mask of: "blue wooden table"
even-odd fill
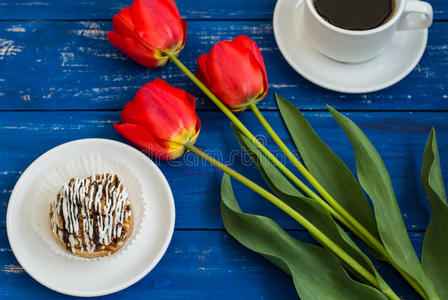
[[[220,149],[226,162],[230,151],[239,149],[226,119],[176,67],[171,65],[155,70],[146,69],[130,61],[108,43],[105,35],[112,27],[111,19],[120,9],[130,5],[130,0],[87,0],[83,1],[41,0],[0,0],[0,298],[23,299],[67,298],[40,285],[24,272],[11,252],[6,234],[5,217],[9,196],[19,176],[31,162],[48,149],[65,142],[81,138],[100,137],[124,141],[113,129],[112,124],[119,120],[119,111],[143,84],[158,77],[197,96],[199,114],[204,125],[197,144],[211,151]],[[274,91],[293,101],[306,115],[319,134],[353,170],[354,157],[349,143],[325,109],[327,103],[345,113],[358,124],[377,147],[391,174],[401,209],[413,243],[419,254],[429,213],[419,179],[423,150],[431,125],[437,129],[444,176],[448,176],[448,22],[448,3],[444,0],[431,0],[435,13],[435,23],[430,29],[428,46],[421,62],[409,76],[395,86],[379,92],[362,95],[346,95],[328,91],[311,84],[293,71],[281,56],[274,39],[271,19],[276,0],[178,0],[179,11],[188,21],[188,39],[181,58],[193,71],[196,67],[195,60],[216,42],[245,34],[254,39],[260,47],[267,65],[270,93],[259,105],[284,140],[292,144],[282,124],[273,97]],[[158,163],[173,188],[177,218],[173,240],[165,256],[151,273],[135,285],[107,298],[164,299],[292,299],[297,297],[291,279],[265,260],[241,246],[223,230],[219,207],[220,172],[204,163],[191,168],[181,159],[173,166],[167,163]],[[306,241],[312,241],[309,235],[280,211],[235,182],[235,190],[244,210],[271,217],[294,235]],[[419,299],[398,275],[386,265],[378,264],[378,269],[397,292],[406,299]],[[258,182],[263,182],[254,166],[244,167],[238,158],[232,166]],[[263,132],[253,116],[248,112],[241,114],[242,120],[256,132]],[[276,149],[272,141],[267,139],[267,148]]]

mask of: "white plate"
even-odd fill
[[[316,51],[309,43],[302,29],[304,0],[278,0],[274,11],[273,24],[276,41],[281,52],[285,59],[297,72],[310,81],[322,87],[339,92],[350,93],[366,93],[384,89],[396,83],[405,77],[413,70],[420,60],[426,47],[428,30],[410,30],[397,32],[388,48],[379,56],[365,63],[355,64],[342,63],[333,60]]]
[[[7,212],[7,230],[10,246],[20,264],[29,275],[45,286],[58,292],[75,296],[98,296],[113,293],[128,287],[144,277],[160,261],[168,246],[174,230],[175,216],[174,202],[171,190],[163,174],[149,158],[134,148],[120,142],[103,139],[84,139],[67,143],[54,148],[42,155],[29,166],[19,179],[11,195]],[[114,157],[132,170],[142,184],[143,195],[146,205],[145,218],[140,233],[124,253],[103,261],[78,261],[54,253],[49,247],[31,227],[30,217],[31,213],[33,188],[46,173],[57,165],[76,156],[91,154],[101,154]]]

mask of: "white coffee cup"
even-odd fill
[[[395,0],[396,6],[390,19],[381,26],[368,30],[349,30],[340,28],[331,24],[319,15],[314,5],[314,0],[305,0],[304,19],[304,30],[310,42],[314,48],[323,54],[337,61],[352,63],[357,63],[369,60],[379,55],[387,47],[396,31],[415,29],[425,29],[431,26],[433,18],[433,10],[429,3],[416,0]]]

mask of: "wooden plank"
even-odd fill
[[[52,0],[36,1],[26,1],[4,0],[0,5],[0,19],[98,19],[109,19],[121,9],[131,4],[131,0],[63,1]],[[271,19],[276,0],[259,0],[255,2],[248,1],[228,0],[216,0],[212,2],[205,0],[178,0],[176,3],[183,17],[189,19]],[[432,0],[431,3],[434,9],[434,17],[437,19],[446,19],[448,16],[448,5],[442,0]]]
[[[6,20],[11,19],[74,19],[78,20],[83,19],[109,19],[121,9],[131,5],[132,0],[114,0],[110,1],[106,0],[92,1],[59,1],[55,0],[37,1],[24,1],[4,0],[0,6],[0,19]],[[239,1],[217,0],[212,2],[205,0],[178,0],[176,3],[182,16],[187,19],[271,19],[276,1],[274,0],[259,0],[255,3],[250,1]],[[444,10],[441,14],[443,17]],[[442,2],[440,6],[443,7]]]
[[[138,88],[147,82],[159,77],[198,96],[199,109],[215,109],[212,103],[173,65],[155,69],[146,69],[129,60],[111,45],[104,36],[111,27],[111,22],[83,21],[85,22],[0,22],[0,110],[53,109],[86,109],[90,110],[109,109],[121,109],[124,103],[133,97]],[[448,98],[446,69],[448,68],[448,23],[436,23],[431,29],[427,51],[418,67],[405,79],[397,85],[380,92],[363,95],[348,95],[327,91],[309,82],[296,73],[283,59],[275,43],[271,22],[210,22],[198,21],[189,23],[189,35],[185,50],[181,55],[181,59],[192,70],[196,70],[196,58],[210,49],[213,44],[220,40],[229,40],[241,34],[249,35],[259,44],[266,62],[270,85],[270,94],[259,106],[264,109],[276,109],[273,93],[278,93],[291,100],[302,109],[313,110],[325,108],[325,104],[329,104],[339,109],[360,110],[448,110]]]
[[[437,130],[444,176],[448,175],[448,155],[444,155],[448,146],[448,130],[445,113],[365,112],[357,112],[348,114],[365,132],[380,152],[391,174],[401,209],[408,229],[425,230],[428,219],[428,208],[420,183],[419,174],[421,167],[421,159],[429,130],[433,125]],[[82,138],[99,137],[124,141],[113,129],[112,123],[119,121],[119,112],[1,112],[0,117],[0,136],[2,140],[0,150],[0,226],[4,226],[5,214],[10,193],[21,173],[35,159],[45,151],[64,142]],[[223,228],[219,208],[221,172],[189,153],[180,160],[158,163],[173,189],[177,213],[176,228]],[[225,162],[259,183],[264,182],[247,156],[243,156],[224,115],[216,112],[200,112],[203,126],[197,145],[216,158]],[[349,143],[328,113],[316,112],[307,112],[306,115],[316,130],[335,152],[354,170],[354,157]],[[242,207],[251,212],[272,217],[286,228],[298,228],[297,224],[279,210],[240,184],[235,183],[235,190]],[[250,112],[241,114],[242,119],[254,133],[260,133],[268,148],[285,160],[272,141],[264,136],[264,132]],[[266,117],[278,131],[281,138],[292,147],[290,139],[277,112],[267,112]]]
[[[197,299],[269,299],[297,299],[292,281],[289,276],[282,272],[267,261],[242,246],[226,233],[222,231],[175,231],[170,247],[161,261],[152,272],[132,287],[108,297],[108,299]],[[34,299],[67,298],[42,286],[25,273],[14,257],[9,247],[4,228],[0,232],[0,298],[21,299],[28,297]],[[377,263],[376,267],[397,294],[408,300],[419,299],[409,286],[389,267],[382,263]],[[411,233],[411,238],[414,245],[420,250],[423,237],[422,233]],[[308,233],[294,232],[291,234],[306,242],[313,242]]]

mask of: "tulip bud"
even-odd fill
[[[113,45],[125,54],[140,64],[147,67],[156,67],[165,65],[169,60],[167,53],[173,54],[177,56],[183,48],[186,40],[186,23],[181,17],[173,0],[135,0],[130,7],[122,9],[119,13],[113,17],[113,31],[108,33],[108,39]]]
[[[114,128],[125,138],[134,144],[139,148],[158,158],[165,160],[169,160],[177,158],[183,155],[186,143],[194,144],[198,136],[200,129],[200,121],[195,111],[195,97],[180,89],[174,87],[160,79],[157,79],[144,85],[136,94],[135,99],[126,104],[121,114],[122,123],[115,123]]]
[[[255,42],[246,36],[240,36],[231,41],[225,41],[219,42],[212,47],[210,53],[202,55],[198,60],[198,67],[196,75],[215,95],[233,111],[240,111],[245,109],[249,105],[257,102],[261,100],[267,95],[268,89],[267,74],[261,53]]]

